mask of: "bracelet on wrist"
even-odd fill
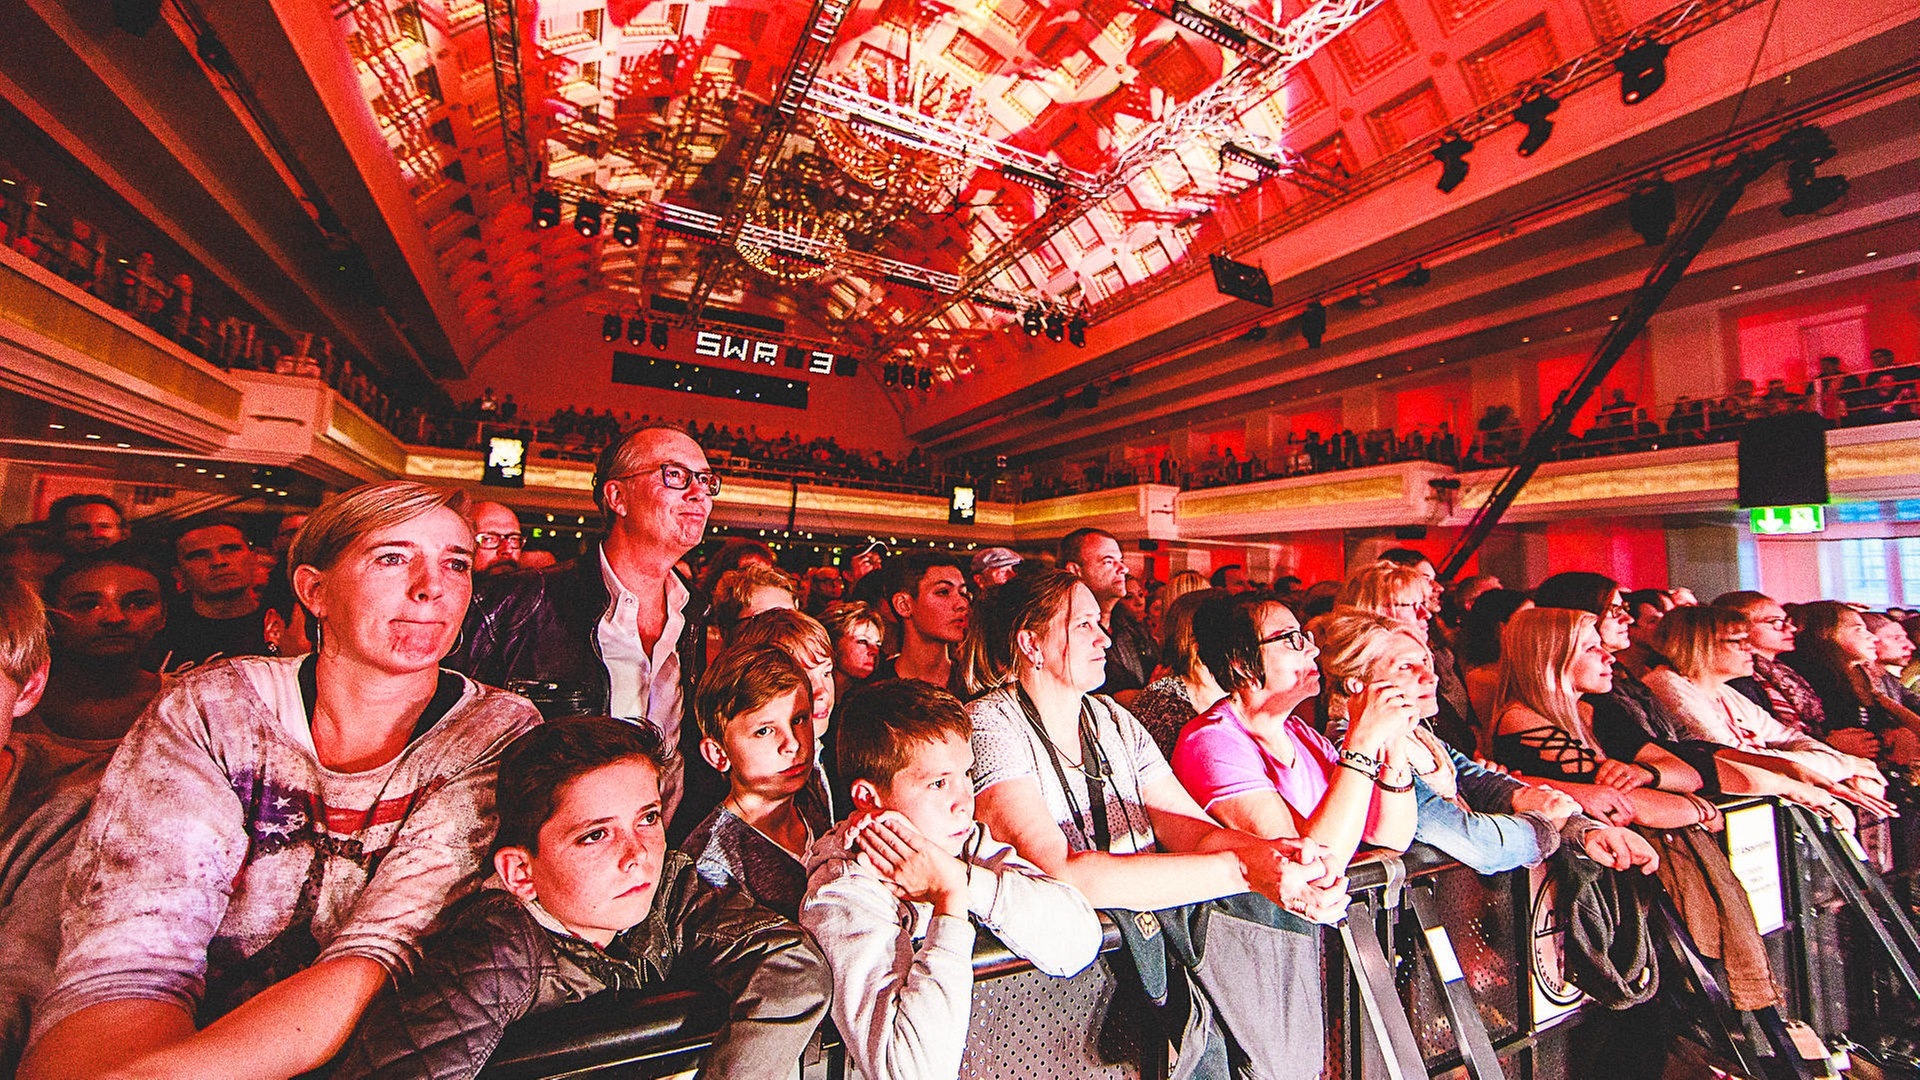
[[[1347,769],[1360,775],[1377,784],[1380,782],[1379,768],[1368,769],[1349,760],[1344,755],[1336,763],[1339,767]]]
[[[1393,784],[1388,782],[1384,774],[1373,777],[1375,785],[1385,792],[1392,793],[1404,793],[1412,791],[1414,787],[1414,780],[1410,769],[1405,782],[1400,784]]]
[[[1357,750],[1343,748],[1339,752],[1339,758],[1342,763],[1352,762],[1370,775],[1377,774],[1382,767],[1381,761],[1373,756]]]

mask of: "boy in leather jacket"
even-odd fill
[[[727,999],[726,1018],[702,1066],[703,1075],[788,1080],[826,1010],[830,982],[820,953],[793,922],[759,907],[737,889],[713,887],[699,879],[686,855],[667,849],[660,803],[661,743],[652,728],[603,717],[579,717],[553,721],[521,736],[502,756],[498,784],[499,831],[494,844],[495,881],[452,911],[447,927],[424,943],[423,960],[411,977],[373,1004],[335,1065],[335,1078],[390,1077],[470,1078],[480,1072],[512,1021],[599,993],[676,982],[715,987]]]

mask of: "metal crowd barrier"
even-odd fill
[[[1460,1074],[1472,1080],[1565,1077],[1573,1065],[1572,1039],[1598,1008],[1559,977],[1557,928],[1539,868],[1483,877],[1422,844],[1401,855],[1365,854],[1348,870],[1353,904],[1345,923],[1322,931],[1322,971],[1327,997],[1326,1080],[1397,1080]],[[1826,1039],[1879,1026],[1920,1024],[1920,938],[1908,913],[1848,839],[1805,810],[1760,797],[1727,801],[1729,860],[1748,890],[1791,1016],[1802,1018]],[[694,987],[663,992],[607,994],[511,1026],[483,1076],[492,1080],[548,1080],[561,1077],[662,1077],[695,1067],[723,1016],[723,1003]],[[1069,980],[1048,979],[982,931],[975,949],[974,1038],[989,1030],[994,1043],[984,1076],[1075,1076],[1063,1064],[1084,1048],[1088,1011],[1104,1004],[1113,987],[1102,963]],[[1822,1069],[1783,1062],[1784,1033],[1760,1030],[1728,1004],[1715,963],[1702,958],[1661,892],[1652,917],[1673,993],[1688,1005],[1685,1032],[1709,1057],[1749,1076],[1820,1076]],[[1157,1080],[1165,1075],[1165,1049],[1136,1038],[1131,1055],[1111,1074]],[[806,1074],[837,1080],[850,1072],[831,1024],[825,1024],[820,1057]],[[1102,954],[1121,948],[1118,930],[1107,922]]]

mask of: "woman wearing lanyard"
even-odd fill
[[[974,726],[976,817],[1043,871],[1080,889],[1097,908],[1154,911],[1252,892],[1309,919],[1332,922],[1345,910],[1345,880],[1326,866],[1324,846],[1301,839],[1263,840],[1216,826],[1183,789],[1149,735],[1133,716],[1108,698],[1089,696],[1103,682],[1107,636],[1099,624],[1099,607],[1090,591],[1068,572],[1042,571],[1013,578],[974,613],[986,660],[1005,680],[967,706]],[[1316,1008],[1322,991],[1317,976],[1301,979],[1296,971],[1271,973],[1302,987]],[[1262,1002],[1270,1022],[1275,998]],[[1221,952],[1216,942],[1209,945],[1209,958]]]

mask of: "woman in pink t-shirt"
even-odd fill
[[[1338,748],[1292,713],[1319,690],[1318,650],[1293,613],[1273,596],[1250,593],[1210,600],[1194,615],[1194,635],[1200,659],[1228,695],[1181,731],[1171,762],[1176,777],[1210,815],[1228,827],[1265,838],[1306,835],[1327,845],[1329,866],[1344,866],[1361,842],[1402,851],[1412,841],[1416,818],[1413,778],[1405,756],[1405,740],[1420,718],[1417,705],[1402,688],[1386,681],[1355,688],[1344,749]]]

